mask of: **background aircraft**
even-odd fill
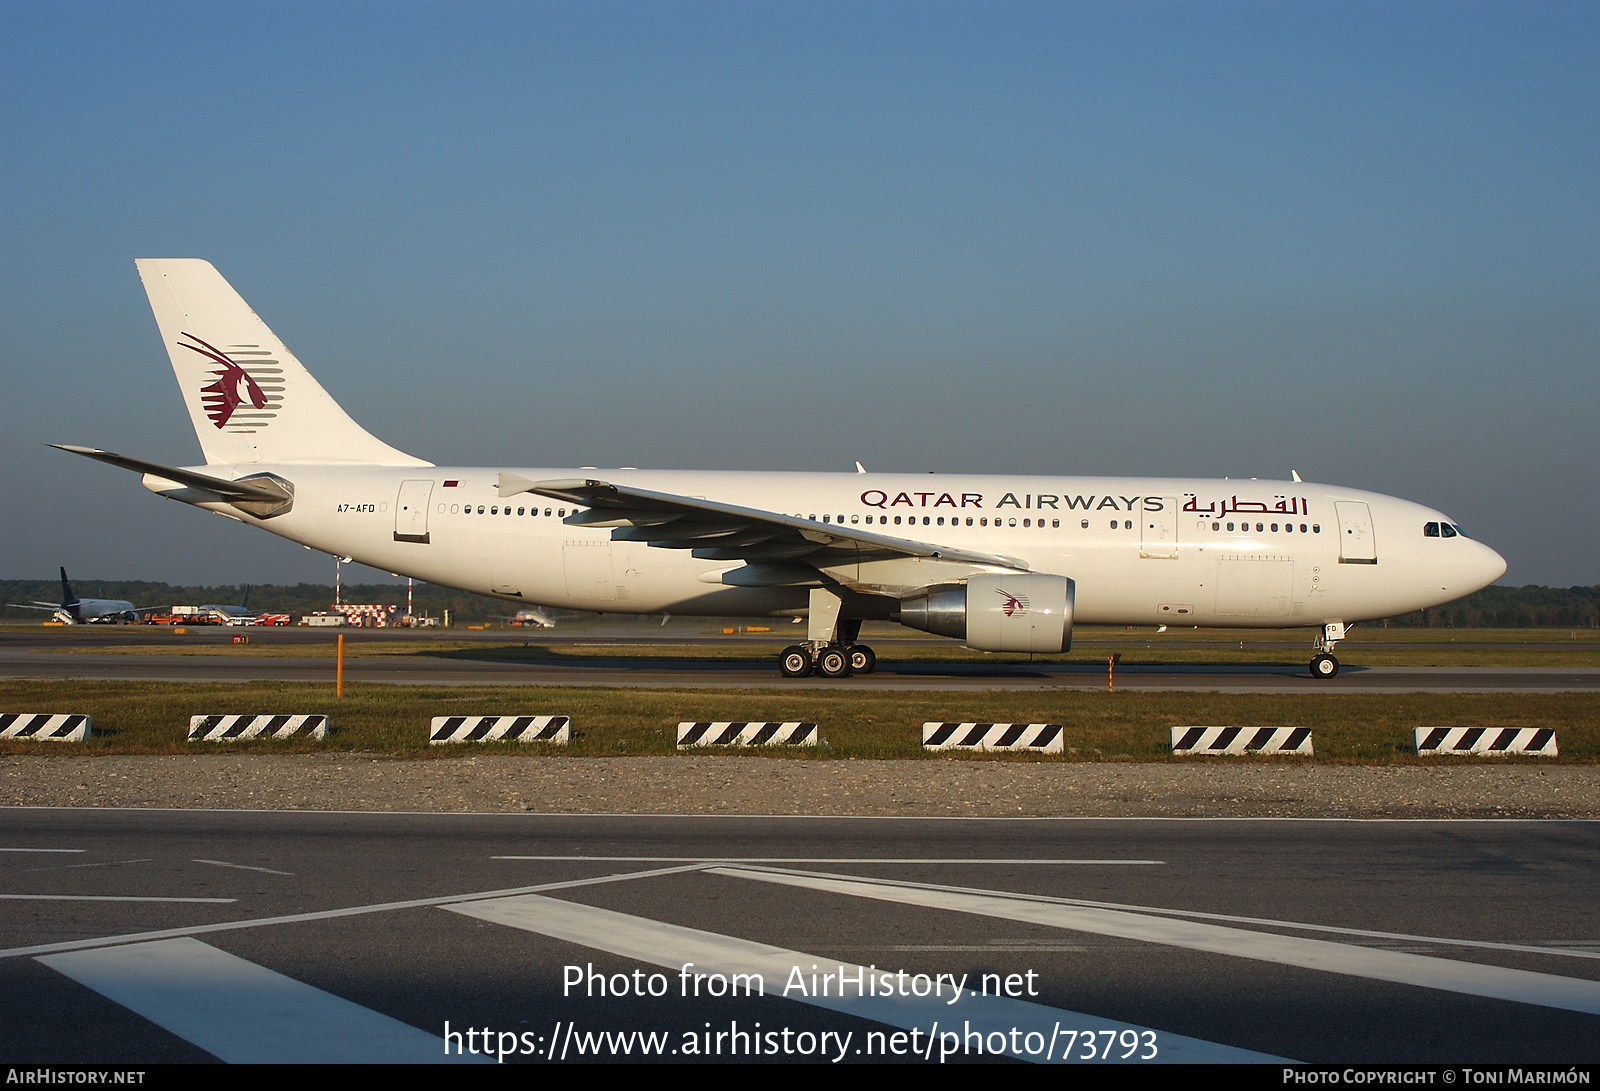
[[[139,622],[145,613],[159,608],[140,608],[125,600],[81,599],[72,591],[65,569],[61,566],[60,573],[62,592],[62,601],[56,604],[40,602],[25,604],[7,604],[17,608],[52,611],[56,620],[69,624],[98,622],[103,623],[126,622]]]
[[[232,626],[255,625],[258,620],[257,612],[249,609],[247,603],[250,586],[245,584],[239,605],[203,604],[200,609],[219,619],[222,624]]]

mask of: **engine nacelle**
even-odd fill
[[[1055,653],[1069,651],[1075,600],[1075,581],[1061,576],[1033,573],[1010,575],[975,575],[962,584],[938,585],[902,600],[895,621],[912,628],[964,640],[970,647],[991,651]]]

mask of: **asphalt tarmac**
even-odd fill
[[[0,814],[0,911],[7,948],[0,952],[0,1054],[13,1064],[252,1060],[444,1061],[447,1048],[507,1051],[507,1063],[604,1060],[841,1061],[1258,1061],[1585,1064],[1600,1056],[1600,823],[1563,821],[987,820],[301,813],[10,808]]]
[[[559,658],[520,660],[444,657],[415,654],[345,657],[345,676],[352,681],[412,685],[508,685],[685,688],[827,688],[897,690],[977,690],[1104,689],[1108,684],[1106,661],[1041,661],[1034,664],[896,657],[896,651],[921,641],[874,640],[880,659],[875,673],[843,679],[781,677],[774,660],[748,658],[749,640],[665,634],[652,626],[569,632],[537,632],[521,637],[556,652]],[[335,668],[325,649],[336,635],[326,630],[213,630],[183,635],[134,627],[83,627],[0,631],[0,678],[182,681],[186,682],[327,681]],[[1110,682],[1121,689],[1249,693],[1320,692],[1394,693],[1600,692],[1600,667],[1367,667],[1347,662],[1335,680],[1313,680],[1305,663],[1244,663],[1119,664]],[[174,655],[172,647],[226,645],[233,635],[249,635],[253,646],[322,646],[320,656],[253,655],[249,647],[228,647],[226,654]],[[348,641],[381,641],[392,647],[447,638],[443,632],[369,631],[347,633]],[[487,655],[508,643],[506,632],[452,632],[447,639],[482,643]],[[152,654],[93,652],[107,645],[152,647]],[[689,643],[695,650],[662,656],[661,645]],[[738,655],[718,658],[719,643]]]

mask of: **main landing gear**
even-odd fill
[[[1336,657],[1332,653],[1338,642],[1346,638],[1347,626],[1341,622],[1329,622],[1324,625],[1323,631],[1314,644],[1316,652],[1310,661],[1310,673],[1314,679],[1331,679],[1337,676],[1340,665]]]
[[[839,592],[830,588],[812,588],[809,594],[808,637],[807,642],[787,647],[780,656],[780,667],[784,676],[794,678],[806,677],[815,672],[830,678],[842,678],[854,674],[869,674],[875,669],[876,657],[871,647],[857,643],[863,621],[859,618],[841,617],[843,598]]]
[[[869,674],[875,669],[876,655],[869,646],[858,644],[843,645],[833,644],[817,647],[808,644],[789,646],[780,656],[780,669],[784,676],[794,678],[806,677],[814,672],[830,678],[840,678],[855,674]]]

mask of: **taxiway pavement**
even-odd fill
[[[489,1028],[509,1061],[660,1059],[903,1061],[922,1058],[1059,1060],[1093,1046],[1097,1059],[1496,1063],[1592,1063],[1600,1053],[1600,827],[1594,822],[875,819],[89,810],[9,808],[0,835],[2,1053],[11,1063],[285,1060],[442,1061],[449,1030]],[[862,965],[889,991],[944,986],[939,996],[838,994]],[[734,973],[762,973],[765,996],[726,996]]]
[[[350,656],[345,658],[345,678],[355,682],[444,686],[506,685],[680,688],[831,688],[895,690],[963,690],[1104,689],[1108,684],[1106,664],[1073,662],[1026,665],[881,659],[874,674],[843,679],[781,677],[774,663],[741,659],[585,656],[576,652],[558,660],[484,660],[413,655]],[[1128,664],[1115,668],[1114,683],[1118,689],[1160,691],[1206,691],[1240,693],[1323,692],[1391,693],[1600,692],[1600,669],[1581,667],[1346,667],[1335,680],[1315,680],[1304,666],[1277,664]],[[233,682],[263,680],[321,682],[331,679],[335,665],[330,657],[226,655],[59,653],[0,645],[0,678]]]

